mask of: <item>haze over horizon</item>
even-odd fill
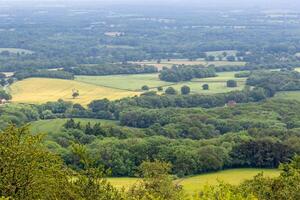
[[[143,0],[142,2],[138,0],[111,0],[108,2],[105,0],[1,0],[0,5],[5,5],[16,4],[20,6],[25,5],[23,6],[34,4],[34,5],[41,4],[53,4],[76,5],[89,5],[93,4],[98,5],[104,4],[102,5],[157,5],[155,6],[164,5],[162,6],[168,5],[177,6],[183,5],[187,7],[189,6],[206,7],[226,7],[239,8],[256,7],[266,9],[296,9],[300,8],[300,1],[298,0],[250,0],[205,0],[200,0],[202,1],[194,0]]]

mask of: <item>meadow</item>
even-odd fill
[[[274,169],[254,169],[248,168],[246,169],[235,169],[225,170],[217,172],[204,174],[185,178],[175,180],[174,183],[182,185],[187,194],[192,195],[196,192],[200,190],[206,185],[214,185],[218,183],[218,181],[222,181],[231,184],[236,185],[244,181],[252,178],[259,173],[263,172],[264,175],[270,177],[277,177],[281,171]],[[111,184],[119,189],[123,188],[128,189],[132,185],[136,183],[140,179],[136,178],[131,178],[125,177],[127,178],[109,178],[108,180]]]
[[[170,86],[174,87],[179,92],[182,86],[187,84],[191,89],[191,93],[200,94],[211,94],[220,93],[243,89],[245,82],[245,78],[235,78],[234,75],[237,72],[224,72],[218,73],[218,77],[200,79],[196,79],[186,82],[172,83],[159,80],[158,74],[121,75],[101,76],[76,76],[75,80],[68,80],[45,78],[29,78],[15,83],[8,88],[13,97],[12,102],[19,103],[27,103],[38,104],[50,101],[57,101],[59,98],[67,101],[71,101],[75,103],[79,103],[85,106],[95,99],[101,99],[106,98],[110,100],[117,100],[125,97],[129,97],[142,94],[141,87],[145,85],[149,86],[152,90],[157,91],[157,87],[163,87],[164,90]],[[233,79],[238,82],[238,87],[234,88],[228,88],[226,85],[226,80]],[[78,90],[80,95],[74,99],[72,97],[72,90],[74,89]],[[208,90],[202,90],[202,84],[208,84],[210,89]]]
[[[210,94],[226,92],[234,90],[240,90],[244,88],[245,82],[245,78],[235,78],[234,75],[237,72],[221,72],[223,73],[218,73],[218,77],[199,79],[194,79],[190,81],[186,82],[173,83],[169,82],[161,81],[158,76],[158,74],[152,74],[130,75],[123,75],[101,76],[76,76],[75,80],[86,83],[93,84],[100,86],[108,87],[113,89],[117,89],[133,91],[140,91],[142,86],[146,85],[150,87],[151,89],[155,89],[160,86],[164,89],[171,86],[180,91],[180,89],[184,84],[190,87],[192,93]],[[230,88],[226,87],[226,81],[232,79],[238,81],[238,87],[234,88]],[[202,87],[203,84],[209,84],[211,90],[203,90]]]
[[[70,80],[55,79],[45,78],[30,78],[20,81],[19,81],[10,86],[10,91],[13,97],[12,102],[21,103],[36,103],[38,104],[50,101],[57,101],[58,99],[62,99],[67,101],[71,101],[75,103],[79,103],[83,105],[87,105],[92,101],[96,99],[100,99],[107,98],[111,100],[119,99],[125,97],[133,96],[139,94],[138,92],[128,91],[98,86],[93,84],[89,84],[81,82]],[[75,89],[79,91],[80,96],[75,99],[72,98],[72,90]]]
[[[275,97],[272,98],[276,99],[280,99],[291,100],[295,100],[300,101],[300,91],[288,91],[286,92],[280,92],[276,93]]]

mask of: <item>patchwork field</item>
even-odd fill
[[[136,92],[128,91],[98,86],[93,84],[89,84],[81,82],[70,80],[53,79],[43,78],[29,78],[15,83],[9,88],[13,97],[12,101],[20,103],[43,103],[49,101],[55,101],[61,99],[69,101],[73,101],[75,103],[79,103],[83,105],[87,105],[89,103],[93,100],[107,98],[112,100],[119,99],[125,97],[137,95],[140,93]],[[79,91],[80,96],[75,99],[72,98],[72,90],[75,89]]]
[[[194,79],[188,82],[171,83],[159,80],[158,74],[128,75],[96,76],[77,76],[75,80],[68,80],[44,78],[31,78],[16,82],[9,88],[13,97],[12,102],[21,103],[44,103],[48,101],[56,101],[59,99],[70,101],[84,105],[89,104],[92,100],[107,98],[111,100],[114,100],[141,94],[141,87],[145,85],[149,86],[152,90],[156,91],[159,86],[163,87],[165,89],[170,86],[174,87],[179,93],[182,86],[186,85],[190,87],[192,93],[203,94],[208,94],[221,93],[230,91],[243,89],[245,82],[245,78],[235,78],[234,76],[235,72],[218,73],[218,77],[199,79]],[[226,80],[233,79],[238,82],[238,87],[234,88],[230,88],[226,87]],[[72,90],[75,89],[79,91],[80,96],[75,99],[72,98]],[[210,89],[208,90],[202,90],[202,84],[208,84]]]
[[[226,170],[214,173],[210,173],[186,178],[182,179],[176,180],[174,182],[183,186],[184,190],[191,195],[198,191],[205,185],[212,185],[217,184],[218,180],[235,185],[240,183],[245,180],[252,178],[259,173],[263,172],[265,176],[271,177],[275,177],[279,175],[279,170],[271,169],[234,169],[230,170]],[[140,179],[134,178],[110,178],[108,179],[116,188],[128,188]]]
[[[34,122],[32,122],[30,128],[33,133],[39,133],[58,132],[62,129],[64,124],[65,124],[68,119],[53,119],[49,120],[41,120]],[[101,123],[101,125],[117,124],[116,123],[116,121],[105,120],[95,119],[89,119],[82,118],[78,119],[74,119],[76,123],[79,122],[83,125],[87,124],[89,121],[92,125],[96,123]]]
[[[198,79],[194,79],[188,82],[172,83],[159,80],[158,74],[131,75],[124,75],[102,76],[77,76],[76,79],[78,81],[91,84],[96,84],[94,85],[109,87],[115,89],[119,89],[133,91],[140,91],[141,87],[145,85],[149,86],[149,87],[154,89],[160,86],[165,89],[170,86],[173,87],[179,91],[182,86],[186,85],[190,87],[192,93],[210,94],[226,92],[234,90],[240,90],[244,88],[245,82],[245,78],[235,78],[234,75],[237,72],[221,72],[223,73],[218,73],[218,77],[210,78]],[[226,87],[226,81],[231,79],[235,79],[238,83],[238,87],[234,88],[230,88]],[[210,90],[202,90],[202,84],[209,84]]]

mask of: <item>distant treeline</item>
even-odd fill
[[[154,73],[158,71],[156,67],[152,66],[145,65],[131,64],[114,64],[104,63],[106,64],[102,64],[90,66],[81,66],[69,68],[66,68],[65,70],[76,75],[92,75],[90,76],[99,75],[104,75],[125,74],[137,74],[150,73]]]
[[[40,77],[51,78],[64,79],[73,80],[74,79],[74,75],[71,73],[61,70],[27,70],[23,71],[19,71],[14,74],[14,77],[20,80],[31,77]]]

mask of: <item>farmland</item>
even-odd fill
[[[70,101],[84,105],[86,105],[93,100],[107,98],[112,100],[130,96],[138,95],[140,93],[136,92],[126,91],[122,90],[103,87],[91,84],[83,83],[75,81],[69,80],[54,79],[40,78],[30,78],[14,83],[10,88],[11,93],[13,97],[13,102],[22,103],[43,103],[49,101],[56,101],[59,99]],[[80,96],[75,99],[72,98],[72,90],[74,89],[79,90]]]
[[[172,83],[159,80],[158,74],[130,75],[93,76],[77,76],[75,80],[67,80],[44,78],[31,78],[16,82],[9,88],[13,98],[12,102],[21,103],[43,103],[49,101],[54,101],[61,99],[84,105],[86,105],[93,100],[107,98],[111,100],[114,100],[141,94],[141,87],[146,85],[155,90],[160,86],[164,89],[170,86],[174,87],[178,92],[182,86],[186,85],[190,87],[192,93],[210,94],[227,92],[235,90],[242,90],[245,84],[245,79],[235,78],[233,72],[218,73],[218,77],[201,79],[197,79],[187,82]],[[238,87],[234,88],[230,88],[226,87],[226,80],[233,79],[238,82]],[[74,89],[78,90],[80,94],[76,99],[72,99],[72,90]],[[209,84],[210,90],[202,90],[202,84]]]
[[[265,175],[269,177],[275,177],[279,175],[279,171],[270,169],[234,169],[232,170],[226,170],[218,172],[199,175],[181,179],[173,181],[176,183],[182,185],[184,189],[187,193],[191,195],[200,190],[203,186],[208,185],[213,185],[218,183],[218,181],[223,181],[231,184],[236,185],[240,183],[245,180],[253,178],[256,175],[262,171]],[[124,187],[125,189],[129,187],[135,183],[140,179],[137,178],[108,178],[109,182],[116,187],[120,189],[120,188]]]
[[[241,78],[235,78],[234,76],[235,72],[224,72],[222,73],[218,73],[218,76],[213,78],[195,79],[191,81],[187,82],[173,83],[162,81],[159,79],[158,74],[133,75],[124,75],[102,76],[77,76],[76,80],[81,82],[117,89],[133,91],[139,91],[143,85],[147,85],[151,88],[156,88],[160,86],[165,89],[170,86],[171,86],[178,90],[184,85],[190,86],[192,93],[205,93],[209,94],[226,92],[234,90],[239,90],[243,88],[245,83],[245,79]],[[226,88],[226,81],[230,79],[235,79],[238,83],[238,88]],[[209,84],[211,90],[202,90],[202,84]]]

